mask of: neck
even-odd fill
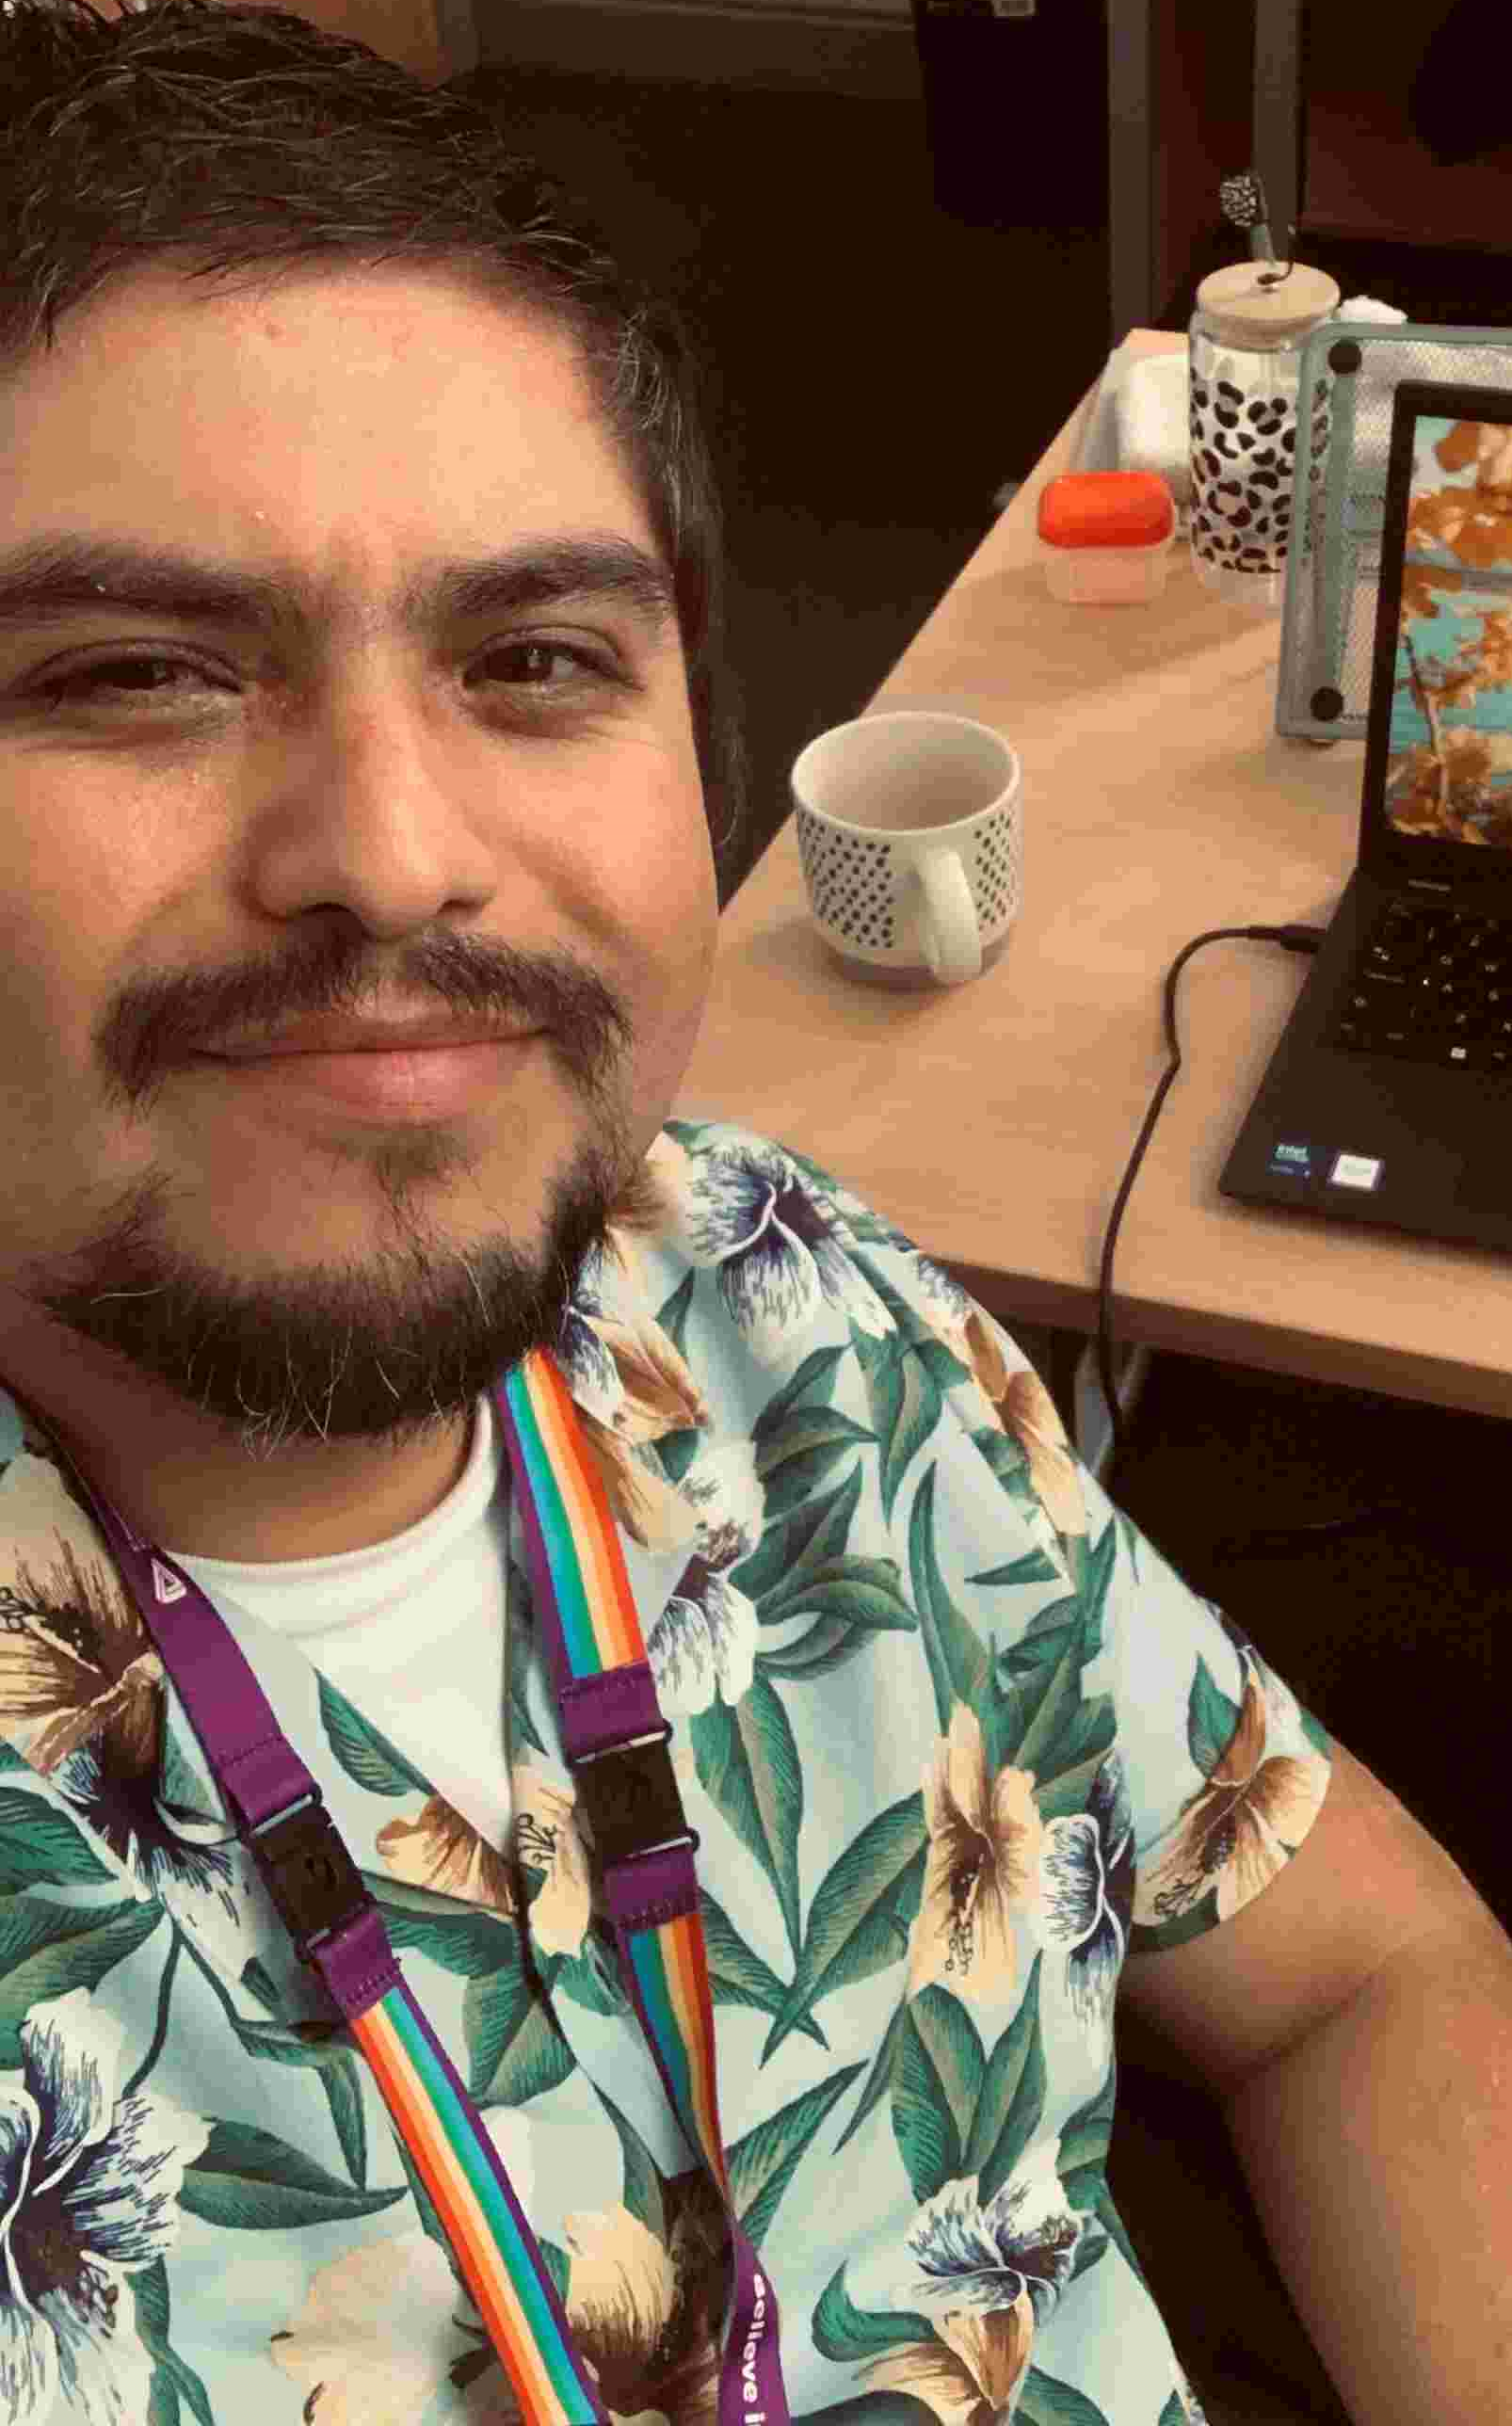
[[[369,1441],[302,1445],[254,1463],[236,1448],[208,1448],[157,1429],[145,1455],[142,1426],[127,1420],[114,1426],[38,1410],[38,1420],[68,1451],[92,1490],[106,1498],[134,1530],[170,1554],[235,1563],[273,1564],[354,1553],[396,1539],[435,1511],[459,1483],[471,1455],[475,1416],[470,1413],[424,1440],[397,1448]]]

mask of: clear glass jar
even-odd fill
[[[1190,543],[1195,569],[1207,587],[1232,602],[1278,610],[1283,606],[1295,457],[1301,348],[1309,335],[1334,313],[1341,298],[1332,278],[1299,264],[1281,269],[1263,260],[1227,266],[1201,282],[1189,331]],[[1315,461],[1327,439],[1326,395],[1319,394],[1307,444]]]

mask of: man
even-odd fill
[[[770,2279],[793,2415],[1162,2426],[1202,2417],[1105,2188],[1116,1992],[1219,2097],[1302,2315],[1359,2426],[1504,2415],[1512,2330],[1512,1951],[1449,1858],[1105,1500],[1014,1343],[881,1215],[778,1142],[671,1116],[709,981],[717,901],[680,639],[647,514],[559,328],[438,269],[334,264],[228,294],[150,266],[95,295],[6,377],[0,480],[0,785],[7,1011],[0,1213],[0,1713],[11,1755],[0,1809],[0,2380],[9,2418],[419,2421],[515,2418],[518,2402],[362,2061],[289,1942],[78,1480],[192,1579],[234,1633],[370,1886],[417,2000],[473,2093],[611,2415],[715,2416],[728,2283],[723,2208],[674,2121],[621,1980],[550,1674],[495,1383],[535,1350],[556,1359],[619,1534],[697,1853],[733,2199]],[[109,550],[152,551],[282,591],[171,603]],[[515,554],[513,604],[446,592],[437,566]],[[578,590],[533,599],[521,565],[580,549]],[[35,580],[87,542],[91,587],[44,606]]]

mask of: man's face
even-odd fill
[[[575,535],[615,536],[655,555],[652,531],[558,332],[436,274],[384,270],[301,276],[237,296],[154,270],[73,312],[48,352],[0,383],[0,565],[22,542],[64,534],[185,552],[301,585],[309,617],[235,626],[111,603],[0,624],[0,1368],[24,1394],[44,1335],[57,1371],[121,1373],[260,1452],[287,1441],[390,1438],[460,1414],[508,1363],[554,1331],[580,1259],[669,1111],[694,1041],[712,963],[717,899],[678,631],[607,596],[439,613],[406,629],[398,595],[428,565]],[[431,1110],[357,1111],[283,1063],[233,1067],[215,1049],[333,1011],[391,1020],[482,1013],[533,1037],[482,1049],[466,1096]]]

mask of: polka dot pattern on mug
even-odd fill
[[[976,836],[976,867],[971,888],[983,931],[989,934],[1016,913],[1021,898],[1021,864],[1017,846],[1021,831],[1006,814],[988,822]]]
[[[885,840],[837,833],[800,813],[799,840],[805,876],[818,919],[848,942],[886,950],[894,945],[895,878],[890,845]]]
[[[816,921],[841,945],[866,956],[913,961],[918,946],[907,921],[900,935],[899,893],[908,869],[908,858],[884,836],[839,831],[820,822],[799,803],[796,821],[803,870]],[[1022,823],[1011,808],[1004,808],[985,821],[962,848],[962,856],[982,937],[992,942],[1017,913],[1022,899]]]

